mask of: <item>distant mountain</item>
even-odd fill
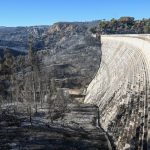
[[[98,70],[101,58],[100,41],[91,36],[91,34],[89,31],[89,27],[90,23],[83,23],[79,22],[69,23],[60,22],[55,24],[51,26],[45,26],[23,27],[6,27],[0,30],[0,55],[3,55],[3,49],[7,47],[10,48],[15,56],[22,54],[28,53],[28,40],[30,35],[34,36],[33,37],[33,50],[37,52],[38,63],[45,69],[43,70],[48,70],[51,78],[56,78],[59,85],[59,87],[81,87],[89,83],[93,77],[95,72]],[[19,67],[20,68],[24,68],[24,65]],[[16,63],[20,65],[20,62]],[[93,22],[91,25],[93,26]]]
[[[36,50],[40,50],[50,48],[52,48],[55,42],[53,44],[53,41],[57,40],[58,41],[57,37],[49,32],[50,31],[54,28],[54,26],[59,24],[60,26],[63,25],[67,25],[71,24],[72,25],[76,25],[81,28],[82,27],[86,28],[87,31],[89,28],[98,26],[99,22],[100,21],[92,21],[90,22],[58,22],[51,26],[39,26],[21,27],[5,27],[1,26],[0,29],[0,46],[1,48],[5,48],[7,47],[15,51],[21,51],[26,52],[28,49],[28,40],[30,35],[34,36],[33,37],[33,49]],[[48,39],[52,40],[50,41],[48,43]],[[62,32],[61,30],[60,32]],[[82,32],[81,30],[80,32]]]
[[[27,51],[28,47],[28,40],[30,35],[32,35],[34,40],[34,48],[36,49],[40,49],[40,45],[39,45],[41,40],[40,40],[41,38],[44,34],[48,30],[49,26],[35,26],[31,27],[0,27],[0,47],[3,48],[7,47],[14,50],[19,51]]]

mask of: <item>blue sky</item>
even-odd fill
[[[19,26],[42,25],[49,25],[59,21],[87,21],[101,19],[105,19],[118,18],[121,16],[132,16],[136,18],[137,19],[146,18],[150,18],[150,0],[0,0],[0,26]]]

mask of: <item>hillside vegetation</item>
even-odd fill
[[[105,20],[101,20],[98,27],[91,28],[91,32],[93,33],[100,32],[103,34],[149,34],[150,32],[150,19],[135,20],[134,17],[122,17],[118,19],[114,19],[114,18],[109,21]]]

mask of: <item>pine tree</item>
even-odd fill
[[[10,49],[6,48],[4,51],[4,55],[2,67],[2,72],[4,73],[3,76],[4,74],[4,79],[9,82],[9,87],[7,89],[7,95],[6,97],[10,99],[12,103],[13,93],[13,75],[15,66],[13,65],[15,64],[14,61],[14,57],[11,52]]]

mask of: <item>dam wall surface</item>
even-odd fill
[[[99,107],[100,113],[100,122],[102,127],[113,139],[118,150],[131,149],[143,149],[145,150],[150,149],[150,35],[146,34],[147,35],[104,35],[101,37],[102,47],[102,58],[99,70],[87,89],[85,100],[84,102],[87,103],[95,104]]]

